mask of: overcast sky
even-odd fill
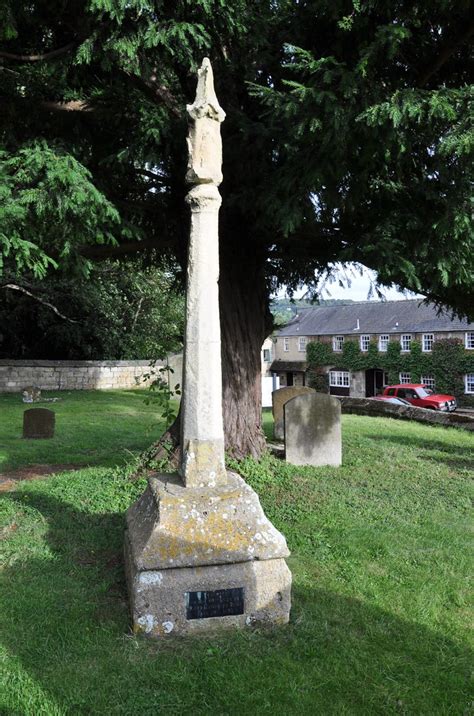
[[[375,291],[370,298],[368,298],[371,282],[376,280],[376,273],[364,267],[362,276],[359,274],[359,270],[350,267],[338,274],[344,284],[344,287],[340,287],[338,279],[332,283],[327,283],[322,289],[320,299],[349,299],[355,301],[380,300]],[[409,292],[402,293],[394,286],[391,288],[381,288],[382,292],[387,300],[405,300],[419,296],[421,295]],[[295,294],[294,298],[301,298],[304,294],[306,290],[300,290]]]

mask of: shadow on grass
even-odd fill
[[[5,568],[1,586],[4,645],[17,672],[10,681],[4,714],[183,714],[191,712],[198,714],[357,714],[378,713],[462,714],[467,707],[467,681],[472,655],[467,648],[425,627],[405,621],[377,607],[321,589],[299,586],[296,573],[291,624],[285,628],[165,642],[148,641],[130,636],[122,560],[123,514],[86,514],[44,494],[8,495],[19,511],[34,508],[48,525],[46,551]]]

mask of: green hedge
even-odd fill
[[[387,372],[390,384],[399,382],[399,372],[409,372],[413,383],[421,382],[421,376],[429,374],[434,376],[437,391],[453,394],[465,405],[474,405],[474,396],[464,395],[464,374],[474,372],[474,352],[466,350],[460,339],[442,339],[434,342],[432,352],[424,353],[419,342],[412,340],[410,353],[401,353],[400,341],[390,341],[386,352],[379,352],[376,340],[371,341],[367,352],[361,352],[358,341],[348,340],[344,342],[342,352],[334,352],[329,343],[310,342],[307,347],[307,355],[310,377],[309,382],[316,387],[321,381],[322,377],[320,367],[330,365],[342,370],[359,371],[376,368]]]

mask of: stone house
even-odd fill
[[[454,317],[447,310],[440,313],[434,305],[421,303],[419,299],[396,301],[371,301],[352,303],[346,305],[316,306],[301,310],[293,319],[273,336],[273,360],[269,370],[278,376],[281,386],[304,385],[308,382],[307,346],[312,342],[326,344],[331,363],[321,366],[321,373],[327,376],[330,394],[355,397],[370,397],[380,393],[389,382],[388,372],[384,366],[389,344],[396,341],[400,347],[400,358],[409,355],[415,342],[420,346],[422,357],[431,355],[435,342],[447,338],[458,338],[464,346],[468,368],[463,375],[464,395],[474,397],[474,323]],[[350,370],[340,364],[346,342],[356,343],[361,356],[375,350],[380,357],[380,364],[365,370]],[[396,376],[399,383],[421,382],[436,388],[434,375],[430,373],[412,376],[407,370],[400,369]],[[395,377],[392,370],[392,384]]]

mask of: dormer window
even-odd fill
[[[370,340],[370,335],[361,335],[360,338],[360,350],[364,352],[367,352],[369,348]]]
[[[342,352],[343,348],[344,340],[344,336],[334,336],[333,339],[333,351],[338,352]]]

